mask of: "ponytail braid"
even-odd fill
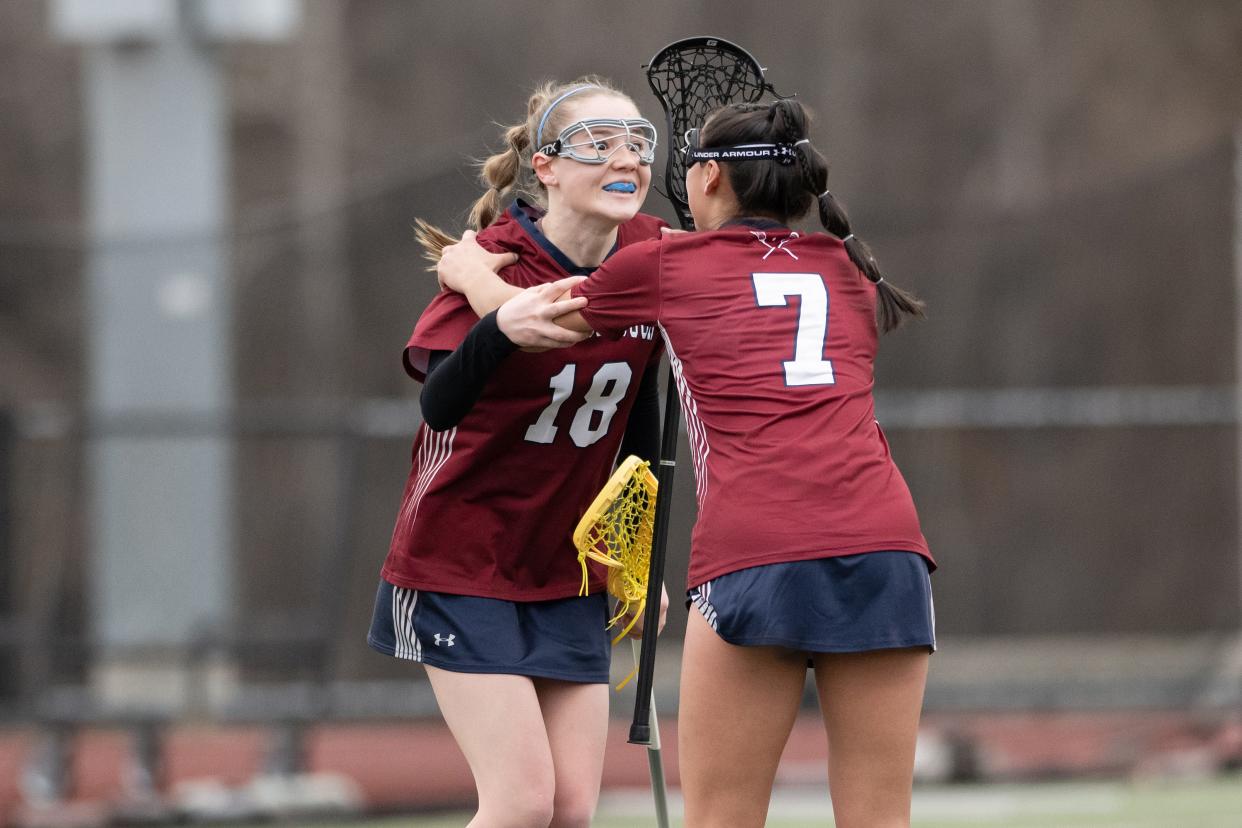
[[[896,328],[908,318],[924,318],[926,305],[912,294],[886,281],[871,248],[853,233],[844,207],[827,188],[829,164],[805,137],[805,110],[791,100],[781,99],[771,105],[780,116],[784,134],[777,139],[793,145],[803,185],[816,199],[820,221],[827,231],[841,240],[851,260],[876,287],[878,326],[881,332],[886,333]]]
[[[502,194],[514,185],[521,171],[524,151],[530,144],[526,123],[506,128],[504,136],[507,145],[505,150],[489,157],[483,162],[479,177],[488,189],[472,204],[467,223],[475,230],[481,230],[493,223],[503,210]],[[461,240],[420,218],[415,220],[415,239],[423,249],[423,257],[430,262],[429,271],[435,271],[445,247],[456,243]]]
[[[925,318],[925,304],[913,294],[885,280],[873,253],[866,243],[853,234],[845,209],[831,192],[825,189],[817,198],[821,222],[829,232],[841,239],[851,260],[876,287],[878,324],[882,334],[895,329],[909,318]]]
[[[469,223],[475,230],[481,230],[488,226],[499,216],[503,209],[502,196],[516,182],[521,171],[523,160],[530,146],[527,123],[507,127],[504,135],[506,150],[491,156],[483,162],[479,178],[488,188],[472,207],[469,217]]]

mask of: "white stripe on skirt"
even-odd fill
[[[421,662],[422,658],[421,645],[414,630],[413,615],[417,601],[418,591],[394,586],[392,607],[395,642],[394,656]]]
[[[711,581],[708,581],[692,592],[691,597],[692,602],[703,616],[710,626],[714,631],[718,630],[717,612],[710,602]]]

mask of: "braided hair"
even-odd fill
[[[796,163],[785,165],[768,159],[736,160],[721,165],[737,199],[741,215],[769,217],[786,224],[802,217],[816,203],[821,224],[830,233],[842,241],[851,260],[877,288],[877,327],[886,334],[907,319],[924,317],[924,303],[913,295],[885,280],[878,263],[868,245],[854,234],[843,206],[827,187],[829,164],[808,138],[809,113],[798,101],[781,99],[768,104],[736,104],[721,109],[709,116],[701,131],[701,142],[704,147],[729,146],[750,143],[769,143],[792,146]]]

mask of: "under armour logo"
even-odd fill
[[[792,257],[795,261],[799,258],[790,250],[783,246],[796,238],[800,235],[796,232],[791,233],[788,237],[782,240],[776,245],[771,244],[766,237],[766,232],[762,231],[751,230],[752,235],[768,249],[762,258],[765,260],[773,253],[778,251],[786,253]]]
[[[438,633],[434,635],[434,642],[437,647],[444,643],[448,646],[454,646],[455,634],[450,634],[446,636],[442,636]]]

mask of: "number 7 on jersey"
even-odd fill
[[[783,362],[786,386],[833,385],[835,380],[831,361],[824,359],[828,322],[829,297],[821,276],[814,273],[752,273],[757,305],[761,307],[784,307],[788,305],[787,297],[795,295],[800,298],[793,359]]]

